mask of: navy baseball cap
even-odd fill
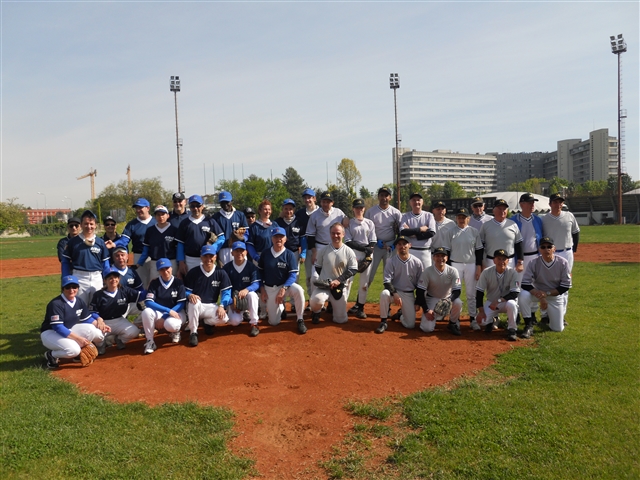
[[[456,216],[461,215],[465,216],[466,217],[470,217],[470,215],[469,211],[465,208],[460,208],[455,212]]]
[[[79,281],[77,277],[73,275],[68,275],[61,278],[61,284],[62,288],[63,288],[69,285],[75,285],[79,286]]]
[[[174,201],[181,201],[185,200],[185,195],[181,192],[177,192],[173,194],[172,199]]]
[[[320,197],[320,200],[329,200],[333,202],[333,199],[331,193],[327,191],[328,192],[323,192]]]
[[[231,248],[234,250],[239,249],[246,250],[246,245],[244,242],[240,241],[237,241],[233,243]]]
[[[201,256],[210,255],[216,255],[216,250],[213,245],[204,245],[201,249]]]
[[[171,261],[167,258],[162,258],[158,260],[157,259],[156,266],[157,270],[160,270],[166,268],[172,267]]]
[[[410,243],[410,239],[408,237],[401,235],[396,238],[394,242],[394,245],[397,245],[399,242],[404,241],[408,243]]]
[[[103,272],[103,276],[105,279],[109,276],[113,274],[121,275],[118,269],[116,267],[112,266],[107,269],[107,270]]]
[[[231,202],[232,200],[232,196],[230,192],[226,191],[221,191],[218,198],[219,202]]]
[[[272,238],[274,236],[281,235],[286,236],[286,231],[281,227],[273,227],[271,230],[271,234]]]
[[[386,187],[382,186],[384,187],[379,188],[377,194],[385,193],[389,195],[392,195],[392,193],[390,189]]]
[[[134,204],[133,203],[133,207],[150,207],[150,204],[148,200],[144,198],[138,198]]]
[[[472,199],[472,206],[475,205],[484,205],[484,200],[480,197],[476,197]]]
[[[364,199],[360,198],[357,198],[353,201],[352,206],[353,208],[364,207],[365,207],[365,204]]]
[[[547,244],[554,245],[554,242],[552,238],[547,236],[543,237],[542,237],[539,243],[540,245]]]
[[[163,205],[158,205],[154,210],[154,215],[158,213],[162,213],[169,214],[168,208]]]
[[[419,192],[415,192],[411,194],[409,198],[411,199],[415,197],[423,198],[422,194]]]
[[[97,217],[95,213],[90,210],[85,210],[81,215],[81,219],[83,219],[87,217],[97,220]]]
[[[294,200],[290,198],[288,198],[283,201],[282,206],[289,205],[293,205],[295,208],[295,204],[296,205]]]
[[[551,202],[555,200],[558,200],[565,201],[565,199],[563,195],[559,193],[554,193],[549,197],[549,201]]]
[[[306,188],[302,193],[302,195],[303,197],[307,195],[314,197],[316,196],[316,194],[314,190],[310,188]]]
[[[446,208],[446,206],[444,202],[440,201],[436,201],[432,203],[431,207],[432,209],[437,208]]]
[[[507,201],[503,199],[497,199],[494,203],[494,208],[500,206],[510,207]]]
[[[81,222],[79,218],[77,217],[71,217],[73,218],[69,218],[67,222],[68,225],[73,224],[78,224],[78,226]],[[107,218],[109,218],[108,216]],[[105,221],[106,223],[106,220]]]
[[[204,204],[203,200],[201,196],[196,194],[189,197],[188,202],[189,204],[196,203],[200,205],[202,205]]]
[[[522,194],[519,199],[519,202],[533,202],[538,201],[532,194],[527,192],[527,193]]]
[[[437,247],[437,248],[433,250],[432,255],[443,254],[443,255],[447,255],[447,250],[443,247]]]
[[[507,258],[509,258],[509,256],[506,251],[507,250],[501,249],[499,249],[495,251],[493,256],[496,257],[501,256]]]

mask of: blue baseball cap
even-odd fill
[[[188,202],[189,204],[194,203],[199,203],[197,204],[202,205],[204,204],[203,200],[201,196],[196,194],[189,197]]]
[[[239,241],[237,241],[232,244],[232,250],[240,249],[245,250],[246,250],[246,246],[245,242]]]
[[[230,192],[226,191],[221,191],[219,194],[219,202],[231,202],[232,200],[232,196]]]
[[[302,192],[302,196],[308,195],[311,196],[315,197],[316,195],[315,191],[309,187]]]
[[[171,261],[167,258],[162,258],[156,261],[156,270],[160,270],[164,268],[172,267]]]
[[[290,198],[288,198],[283,201],[282,206],[289,205],[289,204],[294,206],[296,205],[294,200]]]
[[[79,281],[77,277],[73,275],[70,275],[62,277],[61,281],[61,285],[63,288],[69,285],[78,285],[79,287]]]
[[[144,198],[138,198],[134,204],[133,203],[133,207],[150,207],[150,204],[148,200]]]
[[[201,249],[201,256],[210,255],[216,255],[216,249],[211,245],[204,245]]]
[[[273,227],[271,230],[271,236],[281,235],[286,236],[286,231],[281,227]]]
[[[89,210],[86,210],[82,213],[81,218],[82,219],[83,219],[87,217],[97,220],[97,216],[96,215],[93,211]]]
[[[109,275],[116,274],[120,275],[120,272],[116,267],[112,266],[110,267],[105,272],[104,270],[103,277],[106,279]]]

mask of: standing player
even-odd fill
[[[232,289],[232,295],[236,293],[241,300],[246,298],[247,304],[247,310],[243,311],[236,311],[232,303],[228,310],[228,315],[232,325],[236,325],[248,317],[249,322],[252,326],[249,336],[254,337],[259,334],[258,321],[258,306],[259,300],[257,292],[260,290],[261,281],[257,267],[252,262],[247,259],[246,244],[237,240],[232,246],[232,252],[233,260],[222,267],[230,278]]]
[[[316,204],[316,194],[314,190],[307,187],[302,193],[302,197],[304,201],[305,206],[297,210],[295,214],[300,228],[300,232],[301,242],[304,242],[306,251],[308,248],[308,239],[306,235],[307,228],[310,215],[316,211],[319,208]],[[306,254],[305,257],[300,256],[300,263],[304,263],[306,280],[307,292],[311,293],[311,281],[313,265],[311,261],[306,262]]]
[[[300,334],[306,333],[307,329],[304,323],[303,315],[305,298],[303,289],[295,281],[298,271],[298,266],[292,253],[285,248],[286,238],[285,231],[280,227],[273,227],[271,231],[272,239],[272,247],[265,250],[260,257],[258,267],[262,278],[261,295],[261,301],[265,304],[269,325],[276,325],[280,323],[283,310],[285,297],[290,295],[293,299],[298,318],[297,323],[297,329]]]
[[[469,225],[475,228],[479,231],[483,223],[490,221],[494,216],[489,215],[484,212],[485,208],[485,203],[481,197],[476,197],[472,199],[471,209],[472,207],[472,214],[470,218]]]
[[[435,231],[436,233],[431,243],[431,248],[434,249],[443,246],[443,242],[442,239],[445,231],[449,228],[455,226],[455,222],[448,218],[446,216],[447,209],[445,203],[441,201],[434,201],[431,207],[435,223]]]
[[[150,257],[154,265],[160,258],[168,258],[172,264],[172,269],[177,271],[176,252],[176,241],[177,229],[169,221],[170,214],[165,206],[159,204],[154,211],[155,225],[152,225],[146,230],[143,243],[143,250],[137,262],[138,270],[145,264],[146,260]],[[159,274],[155,266],[150,268],[150,280],[158,278]]]
[[[247,223],[249,227],[256,221],[256,213],[253,208],[249,207],[246,207],[244,211],[245,216],[247,220]]]
[[[271,230],[273,225],[270,219],[272,211],[272,204],[267,198],[260,203],[258,209],[259,219],[250,226],[249,231],[248,239],[246,243],[249,254],[252,260],[257,264],[263,251],[269,249],[271,245]]]
[[[518,296],[520,289],[517,272],[512,268],[508,266],[509,260],[509,254],[503,249],[498,249],[493,253],[492,260],[494,265],[485,269],[481,274],[476,286],[476,303],[478,311],[476,318],[480,325],[484,327],[486,333],[491,333],[499,313],[506,313],[508,318],[507,340],[516,342],[516,320],[518,313]],[[485,290],[487,294],[487,302],[483,301]]]
[[[365,213],[365,218],[372,220],[375,226],[375,231],[377,239],[377,243],[374,249],[373,259],[369,276],[369,286],[373,283],[377,269],[382,260],[383,267],[391,255],[393,242],[398,234],[402,216],[401,212],[396,208],[390,205],[391,195],[391,190],[386,187],[381,187],[378,191],[378,198],[379,204],[369,209]]]
[[[110,215],[104,218],[103,224],[105,232],[102,238],[105,242],[105,244],[110,241],[114,246],[116,241],[122,237],[116,230],[117,224],[114,218]],[[108,248],[110,257],[111,256],[116,246]]]
[[[154,339],[155,329],[166,329],[173,344],[180,343],[180,331],[186,320],[184,312],[186,293],[182,280],[174,277],[169,259],[163,258],[156,261],[156,268],[160,273],[160,277],[151,281],[146,295],[145,308],[141,315],[146,341],[143,354],[151,354],[157,349]]]
[[[225,236],[226,242],[220,249],[217,254],[218,260],[222,266],[232,260],[231,251],[231,245],[236,241],[244,241],[244,232],[237,230],[241,228],[248,229],[248,224],[244,213],[236,209],[233,205],[233,198],[230,192],[226,191],[221,191],[219,197],[220,210],[213,215],[214,220],[218,223],[224,232]]]
[[[365,203],[363,199],[359,198],[353,201],[352,205],[354,216],[348,223],[345,233],[344,242],[348,246],[354,251],[358,262],[364,259],[367,255],[371,255],[377,242],[375,231],[375,226],[371,220],[364,218],[365,207]],[[369,276],[371,265],[359,274],[359,285],[356,303],[347,313],[354,314],[358,318],[364,319],[368,317],[364,311],[369,283]]]
[[[169,222],[177,229],[182,221],[188,217],[189,213],[186,208],[186,199],[184,194],[180,192],[175,192],[172,197],[173,208],[170,214]]]
[[[520,282],[528,264],[538,256],[538,244],[543,235],[543,224],[541,218],[533,213],[537,199],[530,193],[525,193],[520,196],[519,203],[521,211],[511,218],[516,224],[520,230],[523,241],[523,271],[518,273]]]
[[[357,272],[357,258],[353,250],[342,242],[345,235],[343,226],[339,221],[330,226],[331,243],[320,250],[317,255],[315,266],[319,281],[326,282],[329,288],[316,287],[309,300],[309,305],[312,312],[312,323],[319,324],[320,313],[324,304],[328,299],[332,307],[332,320],[336,323],[346,323],[348,319],[347,306],[347,301],[349,294],[351,279]]]
[[[225,309],[232,303],[231,292],[231,282],[226,272],[222,269],[216,267],[216,255],[214,247],[210,245],[204,245],[201,250],[201,265],[190,270],[184,280],[185,286],[189,292],[187,299],[188,318],[190,334],[190,346],[194,347],[198,345],[198,335],[197,331],[200,320],[203,320],[206,335],[213,335],[215,325],[223,325],[229,322],[229,318]]]
[[[432,242],[432,238],[436,233],[436,225],[434,217],[431,213],[423,210],[423,198],[421,193],[418,192],[411,194],[409,201],[412,211],[404,213],[401,219],[400,235],[410,238],[410,253],[418,258],[422,263],[424,270],[431,265],[431,254],[430,247]]]
[[[408,237],[400,236],[395,240],[396,254],[391,256],[384,269],[383,280],[384,289],[381,293],[379,302],[381,323],[376,329],[375,333],[382,334],[388,328],[387,318],[392,300],[402,313],[400,318],[403,326],[410,329],[415,328],[416,312],[416,307],[424,307],[425,293],[422,281],[423,265],[419,259],[410,253],[411,244]],[[421,323],[427,320],[423,315]]]
[[[551,211],[546,215],[542,217],[543,230],[544,236],[555,239],[555,254],[567,260],[570,272],[572,271],[574,255],[578,248],[580,228],[574,216],[571,212],[562,210],[565,199],[561,194],[555,193],[549,197]]]
[[[67,236],[60,239],[57,245],[57,253],[59,261],[62,262],[62,259],[66,246],[70,239],[76,236],[80,233],[80,219],[76,217],[71,217],[67,222]]]
[[[512,220],[507,219],[508,203],[503,199],[497,199],[494,203],[493,213],[495,218],[483,224],[479,232],[481,239],[483,243],[486,255],[484,262],[484,269],[493,265],[493,257],[488,254],[500,249],[505,250],[509,257],[509,266],[515,267],[517,273],[523,270],[522,236],[518,227]],[[514,256],[517,260],[514,263]]]
[[[525,272],[522,284],[522,290],[519,297],[519,303],[525,323],[525,327],[521,337],[529,339],[533,332],[533,319],[531,315],[531,302],[539,302],[541,309],[546,310],[549,318],[549,326],[551,330],[561,332],[565,327],[564,317],[566,313],[567,299],[566,293],[572,287],[571,273],[568,261],[564,258],[555,255],[554,241],[549,237],[544,236],[540,241],[540,256],[534,259],[528,266]]]

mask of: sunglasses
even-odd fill
[[[80,228],[80,225],[76,224],[70,224],[69,223],[68,228]]]
[[[549,250],[553,248],[553,246],[551,245],[543,245],[545,246],[540,246],[540,249]]]
[[[80,287],[77,285],[71,284],[73,285],[68,285],[62,288],[65,290],[72,290],[77,289]]]
[[[105,224],[105,227],[114,227],[117,225],[114,223],[109,223]]]

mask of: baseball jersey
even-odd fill
[[[451,266],[445,264],[444,272],[440,272],[434,264],[425,269],[422,275],[422,283],[428,297],[438,298],[441,299],[450,297],[453,290],[461,290],[461,285],[458,270]]]
[[[316,260],[315,266],[320,268],[319,280],[334,280],[341,276],[345,271],[350,270],[357,273],[357,266],[358,262],[354,251],[344,243],[337,250],[333,245],[329,245],[319,251]]]
[[[391,283],[398,291],[409,292],[413,291],[417,288],[424,289],[423,278],[423,264],[418,258],[410,254],[406,260],[401,259],[398,254],[394,254],[388,260],[385,265],[383,275],[383,283]]]
[[[62,258],[64,253],[64,251],[71,237],[68,235],[62,238],[61,238],[57,244],[57,253],[59,261],[62,262]]]
[[[458,225],[450,219],[445,216],[441,222],[435,221],[435,229],[436,233],[432,239],[431,246],[432,250],[436,248],[444,246],[443,242],[443,238],[449,228],[453,228]]]
[[[401,218],[400,225],[400,231],[404,228],[412,229],[416,229],[426,225],[430,231],[436,232],[436,223],[433,215],[429,212],[423,210],[418,214],[414,214],[412,211],[404,213]],[[433,237],[426,239],[419,239],[412,235],[411,244],[411,248],[424,249],[431,247]]]
[[[229,304],[224,301],[226,297],[231,298],[231,282],[226,272],[222,269],[216,267],[210,272],[206,272],[201,265],[189,270],[184,280],[185,287],[191,290],[191,293],[200,296],[202,304],[218,304],[218,298],[222,296],[223,300],[223,307]],[[225,291],[229,291],[227,295],[224,294]]]
[[[141,220],[136,218],[127,223],[123,231],[121,238],[115,242],[117,246],[122,246],[127,247],[130,241],[132,242],[132,252],[140,254],[143,250],[144,235],[148,227],[156,224],[155,217],[151,216],[145,220]]]
[[[177,229],[178,228],[179,228],[181,222],[185,219],[189,217],[189,212],[185,210],[186,211],[181,214],[177,213],[173,211],[170,214],[169,223]]]
[[[559,216],[555,216],[550,213],[542,217],[543,230],[544,235],[552,238],[556,247],[557,251],[561,251],[573,248],[573,243],[572,234],[577,234],[580,230],[577,221],[571,212],[561,211]]]
[[[161,229],[156,224],[146,229],[143,245],[148,248],[148,254],[151,259],[155,261],[161,258],[176,259],[176,252],[175,237],[177,233],[177,229],[170,224]]]
[[[486,293],[487,300],[491,302],[497,301],[499,298],[503,298],[511,292],[516,293],[520,292],[520,285],[518,279],[518,273],[512,267],[507,267],[503,273],[499,274],[496,269],[495,264],[483,270],[476,285],[476,291]]]
[[[248,224],[244,213],[232,207],[232,212],[227,212],[221,209],[213,215],[213,219],[217,222],[223,231],[226,239],[231,239],[234,231],[242,227],[247,228]]]
[[[120,281],[120,285],[125,285],[136,290],[143,290],[143,284],[141,279],[135,270],[132,269],[125,266],[123,270],[117,269],[121,276]]]
[[[273,223],[263,224],[261,220],[256,220],[249,228],[249,232],[248,239],[246,243],[249,255],[254,259],[260,256],[263,251],[268,249],[272,246],[271,237],[271,228],[273,227]]]
[[[48,303],[43,323],[41,325],[41,332],[52,329],[66,338],[69,334],[71,328],[78,323],[85,323],[92,320],[88,308],[81,298],[76,297],[73,302],[69,302],[62,293]]]
[[[151,281],[151,282],[147,291],[146,300],[149,300],[169,309],[171,309],[180,303],[185,303],[186,299],[186,293],[184,285],[182,281],[173,275],[170,280],[166,283],[159,277]]]
[[[345,244],[350,241],[354,241],[364,245],[368,245],[377,241],[377,237],[375,231],[375,226],[370,219],[364,218],[361,220],[353,218],[349,220],[349,224],[345,232],[344,242]]]
[[[341,221],[346,216],[342,210],[338,208],[333,207],[327,213],[321,208],[319,208],[310,215],[306,231],[307,237],[315,237],[315,243],[325,246],[331,243],[330,226]]]
[[[519,228],[511,219],[505,219],[502,223],[493,219],[483,224],[479,232],[480,238],[484,245],[485,253],[488,257],[492,257],[494,252],[499,249],[504,249],[510,257],[514,256],[516,243],[522,242],[522,236]]]
[[[175,237],[176,241],[183,244],[184,252],[186,256],[195,257],[200,257],[201,250],[202,246],[206,244],[209,232],[218,236],[217,244],[221,243],[220,236],[224,242],[224,234],[217,222],[210,217],[202,216],[197,219],[190,216],[181,222]]]
[[[475,228],[468,225],[462,229],[456,225],[446,230],[443,235],[443,245],[450,253],[449,257],[452,262],[467,264],[476,262],[475,255],[476,250],[484,249],[478,232]]]
[[[298,272],[298,265],[295,257],[293,253],[285,248],[279,252],[275,252],[272,247],[262,253],[259,260],[258,266],[263,283],[267,286],[283,286],[288,287],[294,283]]]
[[[546,263],[542,256],[536,258],[528,264],[525,270],[522,282],[523,285],[530,285],[539,290],[544,291],[548,291],[559,287],[571,288],[572,284],[571,274],[569,270],[569,265],[566,259],[556,255],[555,254],[553,259],[550,263]]]
[[[295,253],[297,253],[301,245],[301,237],[300,233],[301,229],[298,223],[298,218],[294,215],[292,219],[288,221],[280,217],[275,220],[275,223],[286,231],[286,238],[285,247]]]
[[[246,289],[251,292],[255,292],[259,289],[261,282],[260,276],[257,267],[251,262],[246,259],[241,265],[237,266],[233,260],[224,265],[223,269],[229,277],[233,291],[239,291]]]
[[[475,214],[472,214],[469,221],[469,226],[476,228],[479,232],[483,224],[493,219],[494,217],[483,212],[482,215],[479,216]]]
[[[383,210],[377,205],[365,211],[364,217],[371,220],[374,222],[377,239],[387,243],[394,242],[396,235],[396,231],[401,223],[402,213],[397,208],[390,206]]]
[[[95,235],[93,243],[89,246],[85,241],[84,234],[80,234],[69,240],[63,254],[63,274],[65,269],[65,260],[70,263],[72,268],[78,270],[91,272],[103,270],[105,261],[109,261],[109,252],[103,240]]]
[[[298,220],[298,224],[300,228],[300,235],[301,237],[306,235],[306,231],[310,215],[318,209],[319,207],[316,205],[314,210],[310,212],[304,207],[300,208],[294,213]]]
[[[89,306],[89,310],[96,313],[104,320],[110,320],[121,317],[125,317],[128,312],[130,307],[129,303],[138,303],[141,292],[125,286],[121,286],[114,292],[110,292],[105,289],[96,291]]]
[[[523,253],[528,254],[538,254],[538,243],[542,236],[542,222],[539,216],[533,214],[528,218],[524,217],[521,213],[517,213],[512,219],[520,229],[523,242]]]

